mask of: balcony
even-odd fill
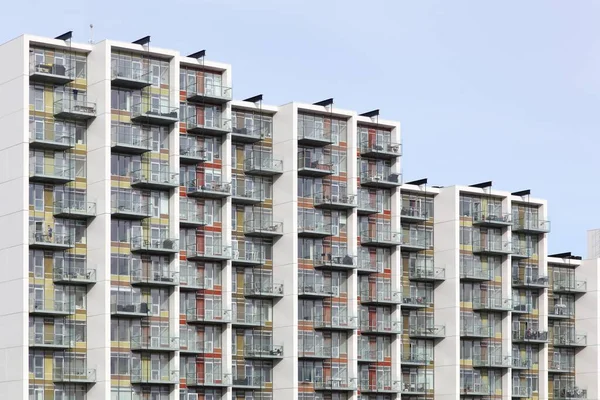
[[[526,358],[513,357],[512,360],[512,364],[511,366],[513,370],[528,370],[532,368],[532,363],[530,359],[525,357]]]
[[[52,298],[42,299],[34,299],[30,297],[29,300],[29,312],[31,315],[50,316],[66,316],[71,315],[75,313],[75,305],[73,301],[50,299]]]
[[[367,253],[367,255],[361,254],[361,255],[358,260],[357,271],[362,274],[368,274],[380,272],[378,270],[378,263],[376,262],[372,262],[371,259]]]
[[[419,237],[415,236],[409,231],[401,235],[402,242],[401,247],[402,245],[402,251],[409,252],[416,252],[433,248],[433,243],[427,243],[426,238],[424,237]]]
[[[43,63],[36,64],[32,63],[30,66],[29,76],[31,82],[36,82],[55,85],[64,85],[71,82],[75,79],[75,67],[68,67],[64,65]]]
[[[138,335],[136,336],[132,335],[130,343],[130,347],[132,351],[168,352],[178,351],[180,348],[178,337],[160,336]]]
[[[143,370],[141,369],[133,369],[131,372],[131,384],[153,384],[174,385],[179,383],[179,371],[173,370],[163,367],[156,370],[150,370],[149,367]]]
[[[259,374],[258,376],[254,376],[238,377],[234,376],[232,382],[232,387],[242,389],[260,389],[263,385],[263,377]]]
[[[548,307],[548,317],[552,319],[570,319],[575,317],[575,312],[573,303],[569,303],[565,304],[562,300],[558,299],[556,300],[552,297],[550,297]]]
[[[55,284],[64,284],[85,285],[94,284],[96,281],[96,269],[89,269],[85,266],[68,265],[68,262],[66,267],[55,267],[53,270],[53,280]]]
[[[512,299],[508,298],[492,297],[482,297],[478,298],[473,298],[473,310],[477,311],[498,312],[508,312],[513,310]]]
[[[480,383],[475,383],[466,386],[462,386],[460,390],[462,395],[477,396],[488,396],[492,394],[489,385]]]
[[[188,85],[186,90],[188,101],[216,105],[222,105],[232,100],[232,88],[217,84],[205,81],[204,83],[200,82],[194,82]]]
[[[33,329],[30,328],[29,333],[29,347],[32,348],[46,349],[51,351],[56,350],[64,350],[75,347],[75,341],[68,336],[63,334],[61,335],[55,334],[53,330],[46,332],[34,334]]]
[[[492,337],[493,331],[489,327],[481,325],[475,324],[469,324],[461,323],[460,336],[466,338],[485,338]]]
[[[402,244],[402,232],[394,232],[387,230],[368,229],[361,231],[360,236],[361,245],[365,246],[384,247],[393,247],[398,246]]]
[[[487,356],[476,356],[472,359],[472,363],[473,367],[492,368],[502,368],[500,369],[509,368],[512,366],[512,360],[510,356],[495,355],[489,355]]]
[[[417,383],[413,381],[409,378],[402,378],[401,389],[402,396],[413,396],[426,395],[430,389],[427,384],[423,383]]]
[[[370,187],[386,189],[392,189],[398,187],[402,185],[402,175],[398,173],[393,173],[385,174],[380,172],[374,171],[364,171],[360,173],[360,185],[363,187]]]
[[[507,241],[499,240],[485,240],[481,241],[474,241],[472,245],[472,250],[473,254],[496,255],[508,255],[512,253],[512,249],[511,242]]]
[[[131,240],[131,252],[147,254],[166,255],[174,254],[179,252],[178,240],[174,238],[151,238],[150,235],[144,235],[140,236],[134,236]]]
[[[326,224],[322,222],[316,222],[300,220],[298,222],[298,237],[319,238],[324,238],[332,235],[332,230],[330,224]]]
[[[331,130],[327,130],[323,128],[318,128],[306,126],[301,126],[303,127],[298,127],[298,144],[304,146],[318,147],[322,147],[333,144],[333,140],[331,134]]]
[[[397,305],[402,304],[403,300],[401,291],[394,291],[386,290],[382,288],[375,288],[368,290],[360,290],[360,299],[361,303],[366,305],[371,304],[375,305],[379,304],[390,305]]]
[[[184,275],[180,275],[180,291],[190,290],[193,291],[204,289],[211,286],[206,281],[205,283],[205,278],[195,275],[190,275],[186,274]]]
[[[515,259],[525,259],[530,258],[534,255],[534,251],[532,247],[520,242],[516,242],[512,244],[512,258]]]
[[[427,213],[424,209],[415,207],[401,207],[401,218],[403,222],[410,222],[417,223],[427,221],[429,217]]]
[[[515,398],[528,398],[532,397],[532,388],[527,386],[513,386],[512,389],[512,397]]]
[[[360,153],[362,157],[381,159],[394,159],[401,156],[402,152],[402,148],[401,144],[397,143],[392,143],[385,140],[369,140],[361,142],[360,147]]]
[[[202,163],[208,160],[206,152],[206,149],[192,146],[183,146],[180,142],[180,164],[186,164],[190,165]]]
[[[283,235],[283,223],[281,222],[273,221],[270,216],[266,216],[262,217],[259,215],[247,220],[244,224],[244,235],[251,237],[274,238],[279,237]]]
[[[253,285],[244,287],[244,293],[246,297],[251,298],[261,298],[274,299],[283,297],[284,293],[284,288],[283,284],[279,283],[256,283]]]
[[[298,155],[297,168],[297,172],[299,176],[317,177],[325,177],[334,173],[334,165],[330,162],[330,158],[324,159],[315,159],[313,155],[304,155],[300,152]]]
[[[578,280],[557,280],[555,279],[552,286],[553,292],[557,294],[561,293],[568,294],[582,294],[587,292],[587,282]]]
[[[65,162],[61,160],[56,160],[31,158],[29,165],[29,178],[31,182],[35,182],[62,185],[71,182],[75,180],[75,171],[73,165],[69,165],[69,161]]]
[[[204,213],[197,210],[197,204],[189,204],[189,209],[186,204],[182,203],[180,206],[180,226],[185,227],[198,228],[207,225]]]
[[[314,382],[314,387],[315,391],[353,391],[357,389],[357,382],[356,378],[342,379],[333,379],[329,378],[331,379],[318,380]]]
[[[137,133],[125,132],[121,132],[117,130],[115,133],[113,130],[111,137],[111,146],[113,151],[123,153],[138,155],[148,152],[152,150],[152,143],[146,133],[142,131]]]
[[[264,135],[260,128],[244,127],[233,127],[231,133],[231,138],[233,143],[253,144],[261,141],[264,137]]]
[[[359,390],[363,393],[400,393],[402,390],[402,385],[401,381],[385,381],[376,377],[374,382],[367,379],[360,381],[360,385]]]
[[[406,354],[401,354],[401,362],[402,366],[426,366],[431,364],[433,360],[429,357],[424,354],[415,353],[410,353]],[[424,349],[423,352],[424,353]]]
[[[513,343],[548,343],[548,331],[539,331],[530,329],[526,331],[512,331],[512,339]]]
[[[184,343],[180,341],[180,346],[179,351],[183,354],[187,353],[188,354],[199,354],[212,353],[214,350],[212,343],[207,343],[203,341],[202,342],[190,340]]]
[[[86,220],[92,218],[96,216],[96,203],[89,202],[76,200],[68,200],[64,201],[56,201],[54,204],[54,217],[58,218],[62,218]]]
[[[584,399],[588,398],[587,394],[587,390],[574,386],[576,387],[571,387],[559,389],[554,389],[554,400],[567,400]]]
[[[131,187],[143,189],[158,190],[168,190],[176,188],[179,186],[179,173],[170,171],[163,169],[154,171],[149,169],[147,170],[142,170],[132,171],[131,176]]]
[[[357,257],[352,255],[347,254],[342,256],[340,255],[333,255],[330,253],[324,253],[320,255],[315,255],[313,262],[315,269],[347,270],[351,270],[357,268]]]
[[[524,301],[518,300],[514,300],[513,298],[513,303],[512,312],[515,314],[528,314],[532,312],[533,308],[532,304]]]
[[[136,103],[131,108],[131,121],[147,125],[169,126],[178,122],[179,121],[178,114],[178,108],[166,106],[154,105],[143,103]]]
[[[339,330],[353,330],[357,329],[357,317],[347,316],[333,316],[328,319],[314,319],[314,329]]]
[[[186,386],[191,387],[215,387],[220,388],[231,387],[231,374],[224,374],[220,375],[214,374],[207,374],[206,376],[202,376],[200,373],[194,372],[185,374],[185,382]]]
[[[244,160],[244,172],[249,175],[268,176],[274,176],[279,175],[283,173],[283,160],[274,159],[269,155],[258,155],[254,154],[251,158]]]
[[[264,344],[266,345],[246,345],[244,348],[244,357],[250,359],[275,360],[282,359],[284,354],[282,345]]]
[[[150,207],[146,204],[142,204],[141,199],[140,202],[126,201],[115,201],[114,198],[112,202],[111,213],[115,219],[116,218],[135,220],[141,220],[149,217],[152,215]]]
[[[96,104],[94,103],[80,100],[70,99],[63,99],[54,102],[53,111],[55,118],[85,121],[92,119],[96,117]]]
[[[49,129],[45,126],[42,130],[36,130],[30,131],[29,145],[30,149],[52,150],[65,151],[75,147],[75,132],[64,128],[60,131]]]
[[[83,367],[69,366],[65,366],[61,367],[53,367],[53,382],[58,383],[69,383],[88,384],[92,384],[96,382],[96,369],[92,369]]]
[[[370,363],[374,362],[383,361],[383,355],[382,351],[371,350],[365,349],[361,349],[359,345],[358,355],[358,359],[357,357],[359,363]],[[380,357],[378,357],[378,354],[380,354]]]
[[[484,269],[481,264],[469,264],[465,265],[461,263],[460,268],[460,280],[479,282],[488,281],[492,279],[492,270],[488,269]]]
[[[232,322],[232,315],[233,315],[231,310],[214,309],[198,310],[194,309],[186,310],[186,319],[189,324],[226,324]]]
[[[212,199],[222,199],[227,197],[231,195],[231,184],[222,182],[212,181],[214,182],[207,182],[199,184],[195,182],[190,182],[192,183],[186,186],[187,197],[205,198]]]
[[[419,263],[414,267],[409,267],[409,279],[414,281],[427,282],[436,282],[445,280],[445,268],[435,267],[432,259],[431,262],[425,261],[419,265]]]
[[[142,89],[152,84],[150,74],[149,68],[131,64],[129,65],[120,60],[112,60],[111,67],[111,82],[112,86],[116,87],[132,89]]]
[[[512,284],[513,288],[524,288],[541,289],[549,287],[549,278],[546,276],[522,276],[520,273],[518,277],[513,275],[512,280]]]
[[[66,233],[54,233],[51,227],[46,232],[40,231],[35,231],[35,227],[30,226],[29,241],[29,247],[33,249],[40,249],[50,251],[64,251],[75,247],[74,239],[73,235]]]
[[[216,116],[212,119],[208,120],[200,116],[198,117],[194,115],[186,120],[186,129],[189,134],[203,135],[217,137],[225,137],[232,130],[231,125],[231,120]]]
[[[128,303],[122,302],[111,302],[111,314],[115,316],[125,317],[132,318],[142,318],[147,317],[152,315],[151,309],[149,304],[145,302],[137,304]]]
[[[540,220],[536,218],[520,218],[513,221],[512,230],[514,232],[519,232],[535,234],[548,233],[550,232],[550,221],[546,220]]]
[[[357,211],[359,215],[368,215],[375,214],[379,213],[382,206],[378,207],[376,199],[371,197],[372,196],[359,195],[358,200]]]
[[[561,334],[554,333],[552,337],[552,343],[554,347],[577,348],[587,347],[587,335],[584,333],[577,333],[572,331]]]
[[[404,309],[421,309],[425,308],[432,307],[432,303],[430,299],[431,299],[432,293],[428,290],[426,296],[408,295],[403,295],[402,300],[401,307]]]
[[[299,284],[298,289],[298,296],[310,298],[325,298],[334,296],[333,289],[331,286],[326,286],[322,284],[305,284],[303,285]]]
[[[266,260],[262,251],[246,251],[243,247],[239,250],[234,250],[232,253],[232,261],[235,266],[247,267],[258,266],[265,264]]]
[[[264,201],[265,197],[260,185],[256,185],[256,188],[253,181],[251,185],[247,185],[245,181],[234,181],[232,184],[232,192],[231,194],[233,203],[248,205],[257,205]]]
[[[332,357],[332,350],[330,346],[324,347],[326,346],[320,346],[308,348],[305,349],[301,343],[299,343],[298,350],[298,358],[321,359],[328,359]]]
[[[548,372],[552,374],[571,373],[575,371],[575,367],[574,362],[567,360],[550,360],[548,366]]]
[[[393,334],[391,335],[399,334],[403,333],[402,321],[389,320],[377,321],[361,321],[360,326],[361,335],[370,334],[382,335],[386,335]]]
[[[179,273],[176,271],[170,271],[168,264],[167,265],[149,266],[141,269],[133,270],[131,274],[131,285],[134,286],[161,287],[171,287],[178,286],[179,282]]]
[[[343,210],[351,210],[357,206],[356,201],[356,195],[333,195],[329,193],[318,193],[314,195],[313,200],[314,207],[318,209]]]
[[[473,218],[472,224],[475,226],[496,227],[501,228],[513,225],[512,224],[512,215],[509,213],[504,213],[499,210],[497,211],[488,212],[482,211],[474,212],[472,216]]]
[[[232,246],[212,245],[205,244],[203,248],[196,245],[191,245],[188,247],[186,252],[188,261],[224,261],[232,259]]]

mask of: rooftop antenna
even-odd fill
[[[93,35],[93,28],[94,28],[93,24],[91,24],[89,25],[90,29],[90,37],[89,42],[90,44],[94,44]]]

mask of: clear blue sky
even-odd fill
[[[153,46],[178,49],[185,55],[205,48],[209,59],[233,64],[234,97],[240,99],[263,92],[266,103],[279,105],[292,101],[314,102],[333,96],[338,107],[363,111],[379,108],[384,118],[402,121],[404,149],[403,166],[405,180],[427,177],[432,185],[470,184],[491,179],[497,189],[513,191],[530,188],[534,196],[548,199],[552,227],[550,252],[572,251],[585,256],[585,230],[600,227],[600,189],[598,171],[600,88],[600,2],[591,0],[515,0],[495,1],[437,0],[367,0],[182,0],[158,1],[106,0],[62,2],[23,0],[4,5],[0,17],[0,43],[26,32],[51,37],[73,29],[76,41],[85,42],[89,39],[89,23],[94,23],[94,40],[111,39],[129,41],[151,34]]]

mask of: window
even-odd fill
[[[35,111],[45,111],[44,108],[44,91],[43,87],[30,87],[30,105],[33,105]]]
[[[44,354],[35,354],[29,353],[29,372],[33,374],[36,379],[43,379],[44,375]]]
[[[29,194],[29,204],[33,206],[35,211],[44,211],[44,185],[29,184],[30,189]]]

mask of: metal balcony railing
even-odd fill
[[[151,85],[151,76],[149,67],[138,64],[133,64],[132,62],[121,59],[113,59],[111,62],[111,77],[113,82],[119,86],[135,89],[139,89]]]
[[[313,262],[315,268],[323,267],[327,268],[340,269],[352,269],[356,268],[357,264],[357,257],[353,255],[348,254],[344,255],[334,255],[330,253],[324,253],[319,255],[315,255]]]
[[[30,139],[30,147],[33,147],[45,149],[66,150],[75,146],[75,134],[74,130],[68,129],[57,130],[44,127],[44,129],[38,130],[31,130],[29,135]]]
[[[283,235],[283,222],[273,221],[270,217],[252,216],[251,215],[250,219],[245,221],[244,226],[244,232],[248,234],[260,236],[276,236]]]
[[[587,393],[587,389],[583,389],[579,387],[575,386],[574,387],[558,388],[554,389],[554,400],[565,400],[584,399],[588,399]]]
[[[362,186],[369,186],[385,188],[389,188],[399,186],[402,184],[402,176],[400,173],[396,173],[390,172],[386,173],[377,171],[362,171],[360,174],[360,182]]]
[[[174,351],[179,350],[180,346],[178,337],[162,336],[138,335],[132,335],[130,343],[131,350],[140,350],[163,351]]]
[[[298,357],[311,358],[331,358],[332,354],[332,348],[329,346],[313,346],[305,348],[302,343],[299,343],[298,350]]]
[[[477,356],[473,357],[472,362],[473,366],[478,367],[505,368],[508,368],[512,366],[511,356],[493,355],[486,356]]]
[[[484,269],[481,264],[460,264],[460,275],[461,279],[469,280],[486,281],[492,279],[492,269]]]
[[[96,369],[89,368],[70,365],[66,365],[62,367],[53,367],[53,378],[54,382],[59,383],[59,382],[66,383],[92,383],[96,382]]]
[[[403,330],[403,326],[402,321],[392,320],[385,320],[383,321],[378,321],[374,322],[368,321],[361,321],[360,325],[360,329],[362,333],[381,333],[398,334],[402,334]]]
[[[536,218],[519,218],[513,220],[512,230],[518,232],[544,233],[550,232],[550,221],[546,220],[540,220]]]
[[[232,88],[223,85],[205,81],[206,82],[193,82],[188,85],[186,90],[189,101],[203,101],[212,104],[222,104],[232,99]]]
[[[283,173],[283,160],[274,159],[271,157],[254,155],[254,156],[244,161],[244,169],[246,173],[270,175],[278,174]]]
[[[61,64],[41,63],[30,62],[29,69],[30,79],[39,82],[58,84],[63,85],[74,80],[75,78],[75,67]]]
[[[55,117],[60,118],[69,118],[83,120],[94,118],[96,115],[96,104],[91,102],[67,98],[60,100],[54,102],[53,109]]]
[[[244,356],[254,358],[282,358],[284,354],[283,349],[284,349],[283,345],[264,344],[262,345],[244,345]]]
[[[256,283],[253,285],[245,286],[244,290],[245,296],[268,297],[278,297],[283,296],[284,292],[284,287],[282,283]]]
[[[171,384],[173,385],[179,383],[179,371],[175,370],[170,370],[169,368],[161,367],[157,371],[151,370],[133,369],[131,372],[131,384]]]
[[[436,267],[432,259],[430,261],[421,263],[420,265],[412,266],[409,267],[409,279],[423,281],[439,281],[445,279],[445,268]]]
[[[333,316],[328,319],[321,318],[314,320],[314,327],[317,328],[331,329],[336,330],[336,329],[345,330],[352,330],[357,329],[357,317],[351,316]]]
[[[338,195],[333,195],[330,193],[316,193],[313,197],[313,203],[316,208],[343,209],[347,209],[356,207],[357,202],[356,201],[357,199],[355,195],[344,194]]]
[[[485,241],[474,241],[472,245],[472,249],[473,253],[491,254],[506,255],[512,253],[512,245],[510,241],[498,240],[487,240]]]
[[[55,283],[64,283],[62,284],[70,283],[75,284],[79,283],[83,284],[87,284],[96,282],[96,269],[89,268],[85,265],[80,265],[76,264],[74,265],[69,265],[61,267],[55,267],[53,270],[53,279]]]
[[[587,345],[587,334],[583,333],[577,333],[573,330],[572,332],[561,334],[554,334],[552,338],[552,342],[555,347],[582,347]]]
[[[351,378],[345,379],[341,378],[337,379],[333,378],[318,380],[314,381],[314,390],[345,390],[352,391],[357,389],[357,378]]]
[[[554,292],[577,293],[585,293],[587,289],[587,281],[579,280],[570,280],[567,279],[563,280],[554,280],[552,286]]]
[[[423,326],[409,326],[409,336],[413,337],[432,338],[441,338],[445,337],[445,325],[434,325],[426,324]]]
[[[383,288],[379,288],[375,287],[367,290],[360,290],[360,298],[361,302],[366,303],[379,303],[398,304],[402,304],[403,302],[402,292],[396,291],[384,290]]]
[[[174,238],[151,238],[150,235],[144,235],[132,237],[131,242],[131,251],[135,251],[165,253],[173,253],[179,251],[178,239]]]
[[[476,310],[499,311],[512,311],[513,309],[512,299],[508,298],[495,297],[475,297],[473,300],[473,309]]]
[[[473,220],[473,225],[492,226],[510,226],[512,223],[512,214],[508,213],[504,213],[500,211],[490,212],[482,211],[474,212],[472,216]]]
[[[127,151],[133,152],[136,154],[141,154],[152,150],[152,143],[150,139],[145,132],[141,131],[138,133],[115,131],[117,132],[112,132],[111,139],[111,146],[117,148]]]
[[[176,172],[163,169],[154,171],[149,169],[144,170],[131,171],[131,182],[132,186],[136,186],[152,188],[165,186],[166,187],[175,187],[179,186],[179,174]]]
[[[402,244],[402,232],[395,232],[388,230],[369,229],[361,231],[360,236],[361,244],[366,245],[383,245],[396,246]]]
[[[131,106],[131,119],[132,121],[165,126],[178,122],[178,108],[174,107],[155,105],[148,103],[138,103]]]
[[[132,270],[131,275],[131,284],[143,284],[160,286],[164,285],[169,286],[174,286],[179,284],[179,272],[174,270],[169,269],[168,265],[159,265],[156,270],[149,266],[145,268]]]
[[[232,247],[219,244],[211,245],[205,243],[204,247],[199,247],[195,244],[188,246],[187,251],[187,259],[196,259],[201,260],[205,259],[226,260],[232,258]]]
[[[367,140],[361,142],[359,150],[362,155],[368,157],[378,158],[389,159],[395,158],[401,156],[402,152],[402,147],[400,143],[393,143],[388,140]]]
[[[71,199],[70,200],[58,201],[54,203],[54,215],[67,218],[80,218],[92,217],[96,215],[96,203],[79,200]]]
[[[186,311],[186,318],[188,322],[196,322],[203,323],[201,322],[214,323],[228,323],[232,322],[232,310],[214,309],[196,310],[198,309],[190,309]]]
[[[548,342],[548,331],[528,330],[525,331],[512,331],[512,337],[513,341],[524,342]]]
[[[549,278],[546,276],[537,275],[533,276],[523,276],[520,273],[518,277],[513,275],[512,280],[513,286],[528,287],[535,288],[544,288],[548,287],[549,283]]]
[[[213,136],[218,136],[223,135],[232,130],[232,120],[220,116],[216,116],[211,119],[207,119],[201,116],[193,115],[185,121],[186,123],[187,131],[191,133],[202,134],[207,134]]]

